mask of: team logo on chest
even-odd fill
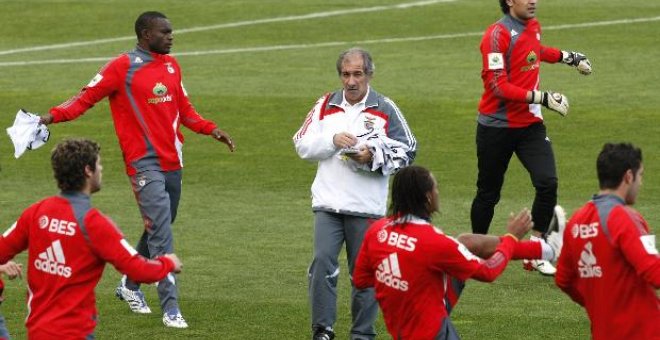
[[[364,128],[366,131],[365,132],[358,135],[356,136],[360,138],[366,137],[370,135],[374,132],[375,129],[376,117],[370,116],[372,115],[365,114],[363,124]]]
[[[157,82],[152,90],[154,94],[160,97],[164,96],[167,92],[168,91],[167,87],[160,82]]]
[[[533,70],[538,68],[539,64],[538,62],[538,58],[537,54],[533,51],[530,51],[526,58],[526,60],[528,64],[522,67],[521,66],[521,71],[524,72]]]
[[[161,82],[157,82],[153,88],[152,90],[153,94],[157,96],[157,97],[150,98],[146,101],[150,104],[157,104],[165,102],[170,102],[172,101],[172,97],[171,95],[167,95],[168,90],[166,86],[162,83]]]
[[[536,53],[533,51],[529,51],[531,52],[527,55],[526,59],[529,64],[532,64],[536,62],[538,58],[537,57]]]
[[[365,116],[364,125],[365,129],[369,131],[372,131],[374,128],[374,126],[376,118],[374,117],[369,116]]]

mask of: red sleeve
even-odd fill
[[[73,120],[79,117],[101,100],[118,90],[123,83],[123,77],[126,73],[129,63],[128,57],[125,54],[108,62],[99,72],[78,94],[67,101],[57,106],[50,109],[50,113],[53,117],[53,122],[56,123]]]
[[[375,285],[374,278],[374,272],[372,269],[369,253],[369,241],[373,236],[373,232],[374,228],[373,227],[367,231],[363,240],[356,262],[352,277],[354,286],[358,289],[366,289]]]
[[[214,122],[204,119],[195,109],[189,99],[186,91],[183,85],[182,81],[180,81],[177,91],[178,91],[178,103],[181,123],[189,129],[197,133],[208,135],[218,126]],[[181,75],[181,70],[177,62],[174,59],[173,63],[177,68],[178,74]]]
[[[558,49],[553,47],[545,46],[541,45],[541,61],[553,64],[558,62],[562,59],[562,55],[561,50]]]
[[[498,245],[495,252],[489,259],[484,261],[469,251],[464,245],[452,238],[444,235],[439,235],[439,237],[434,241],[435,245],[429,247],[429,259],[431,268],[439,271],[443,271],[454,277],[464,281],[470,278],[486,282],[492,282],[504,271],[513,251],[515,244],[514,240],[507,237]]]
[[[505,270],[509,260],[510,260],[516,243],[516,241],[509,237],[505,237],[496,249],[496,252],[491,257],[481,264],[477,270],[472,276],[471,278],[479,281],[488,282],[492,282]]]
[[[34,206],[27,209],[12,226],[3,233],[0,237],[0,263],[5,263],[13,258],[17,254],[27,249],[28,245],[29,225],[30,217],[34,208]]]
[[[151,260],[143,257],[124,239],[122,234],[110,219],[106,217],[93,208],[85,217],[85,224],[94,252],[105,261],[109,262],[121,273],[125,274],[132,280],[139,283],[147,283],[159,281],[165,277],[173,270],[174,264],[167,258],[161,257]]]
[[[510,34],[503,26],[496,24],[489,27],[482,39],[480,47],[482,56],[482,79],[485,89],[491,90],[499,98],[510,101],[523,102],[527,102],[527,90],[509,83],[507,74],[506,55],[508,51],[511,39]]]
[[[578,272],[573,264],[575,263],[574,256],[572,252],[572,247],[568,246],[571,242],[570,233],[571,228],[567,227],[563,236],[563,243],[564,245],[557,263],[555,278],[555,284],[575,302],[584,307],[584,299],[577,289],[576,285],[578,277]],[[572,218],[568,223],[567,226],[571,226],[575,224]]]
[[[650,235],[648,231],[648,225],[641,215],[636,211],[629,207],[621,207],[609,215],[608,225],[617,226],[617,228],[610,228],[612,235],[614,241],[628,262],[634,267],[637,274],[652,285],[656,289],[660,289],[660,256],[655,244],[655,235]]]

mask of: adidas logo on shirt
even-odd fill
[[[60,240],[56,240],[43,252],[39,254],[34,263],[35,267],[39,270],[49,274],[63,276],[61,277],[70,278],[72,270],[71,267],[66,266],[66,260],[61,245]]]
[[[397,253],[391,253],[388,257],[384,258],[377,268],[376,273],[376,279],[380,282],[390,287],[404,292],[408,290],[408,281],[402,280],[402,276],[401,271],[399,265],[398,257]]]

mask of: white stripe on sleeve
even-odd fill
[[[137,254],[137,252],[125,239],[121,239],[120,244],[128,251],[131,256],[133,256]]]

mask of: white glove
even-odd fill
[[[561,62],[574,67],[578,70],[578,72],[584,75],[588,75],[592,73],[592,69],[591,64],[587,57],[583,54],[578,52],[573,52],[561,51],[562,55]]]
[[[569,103],[568,98],[564,95],[560,93],[556,92],[552,92],[532,91],[532,103],[540,104],[552,110],[557,112],[563,116],[567,115],[569,108]]]

